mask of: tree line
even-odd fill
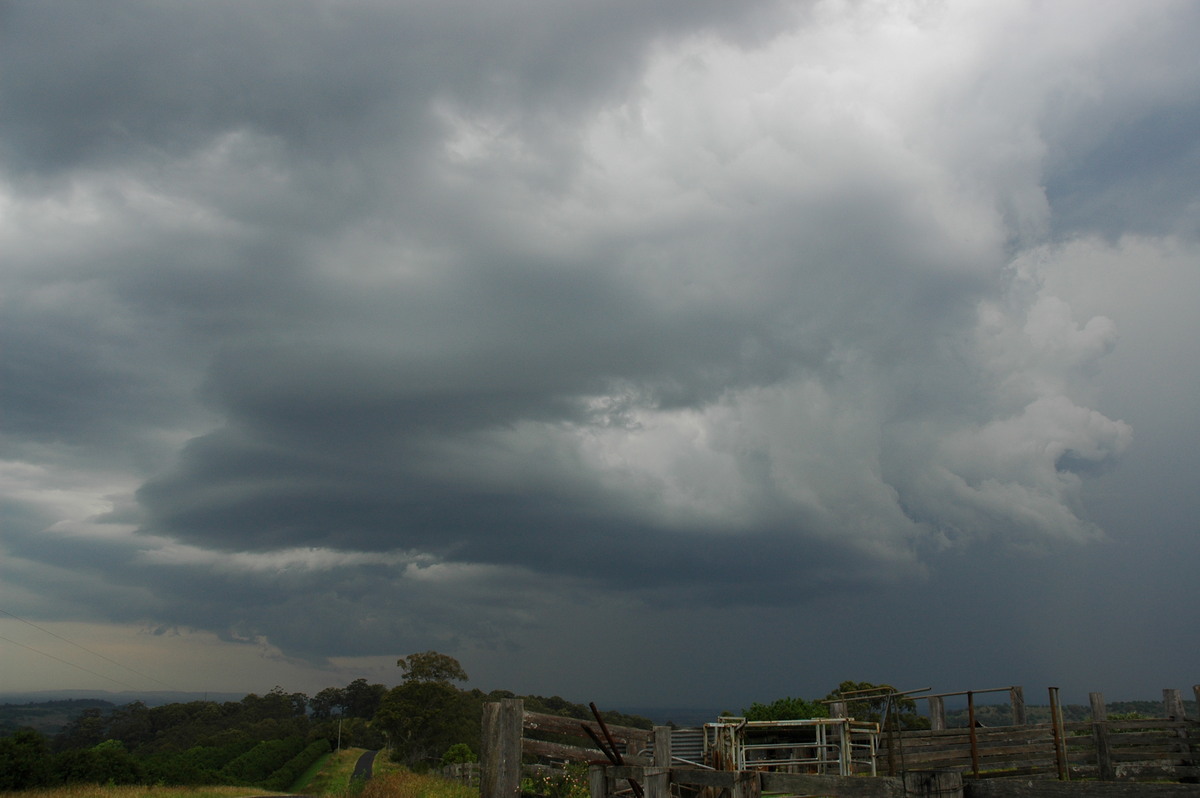
[[[484,703],[520,697],[531,710],[590,720],[589,708],[558,697],[519,696],[510,691],[465,690],[455,683],[467,681],[467,675],[455,658],[431,650],[398,659],[403,681],[392,688],[359,678],[342,687],[325,688],[312,697],[277,687],[264,695],[251,694],[236,702],[195,701],[150,707],[139,701],[115,708],[88,707],[52,737],[26,727],[0,738],[0,791],[74,783],[153,784],[176,785],[239,784],[283,791],[317,759],[335,747],[388,748],[391,758],[417,771],[448,762],[473,761],[480,748],[481,724]],[[650,729],[650,719],[607,711],[606,722]]]

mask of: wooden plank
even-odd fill
[[[1084,796],[1088,798],[1195,798],[1200,798],[1200,785],[1131,783],[1119,782],[1064,782],[1046,779],[971,780],[964,784],[964,798],[1076,798]]]
[[[672,769],[672,783],[693,787],[727,789],[733,785],[733,771],[724,771],[693,769]]]
[[[936,796],[948,798],[961,798],[963,794],[963,785],[962,774],[954,771],[934,770],[930,771],[910,770],[905,773],[903,779],[903,788],[905,796]]]
[[[521,742],[522,752],[548,758],[591,763],[602,763],[608,761],[602,751],[594,748],[588,748],[527,738],[523,738]]]
[[[819,775],[773,773],[763,773],[761,776],[763,792],[774,793],[783,793],[791,795],[836,796],[843,798],[900,798],[905,794],[902,779],[886,777],[823,776]]]
[[[523,726],[527,730],[566,735],[586,739],[586,733],[582,731],[581,724],[586,723],[598,732],[598,726],[593,722],[584,721],[579,719],[533,712],[524,712]],[[623,744],[634,743],[647,746],[651,743],[652,732],[648,730],[606,724],[615,741]]]

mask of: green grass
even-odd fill
[[[326,796],[343,796],[350,795],[350,780],[358,760],[366,749],[350,748],[334,752],[323,757],[292,785],[291,792]],[[380,761],[381,757],[377,757],[376,763]]]

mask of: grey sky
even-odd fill
[[[816,697],[848,677],[951,690],[1014,684],[1137,697],[1195,683],[1198,621],[1200,394],[1200,63],[1192,56],[1200,15],[1194,3],[679,2],[0,2],[0,251],[3,419],[0,459],[0,609],[65,631],[185,690],[313,690],[359,678],[395,681],[394,657],[432,647],[461,658],[475,685],[626,703],[741,706],[786,694]],[[24,688],[112,685],[5,646],[5,681]],[[0,635],[49,652],[55,643],[9,617]]]

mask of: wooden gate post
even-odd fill
[[[524,709],[522,699],[504,699],[499,702],[488,702],[483,707],[480,791],[481,798],[520,798],[520,787]]]
[[[1112,761],[1106,710],[1106,706],[1102,694],[1098,692],[1089,693],[1092,715],[1092,727],[1094,742],[1096,747],[1097,763],[1100,781],[1115,781],[1115,769]]]

